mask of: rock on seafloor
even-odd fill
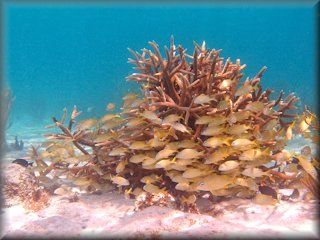
[[[37,184],[37,179],[31,173],[29,169],[22,166],[18,164],[7,164],[2,167],[2,180],[3,188],[2,186],[3,194],[3,200],[2,204],[6,207],[18,204],[22,201],[19,196],[21,196],[23,191],[33,191],[33,187]]]

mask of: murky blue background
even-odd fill
[[[315,9],[310,5],[250,5],[246,6],[213,4],[188,5],[158,4],[151,5],[141,2],[134,5],[123,4],[83,5],[74,6],[69,4],[51,5],[5,4],[5,64],[4,75],[16,97],[13,110],[14,124],[23,123],[34,125],[49,121],[51,116],[59,116],[65,106],[70,109],[75,105],[85,112],[84,117],[104,115],[106,103],[113,102],[120,106],[121,98],[126,92],[136,88],[135,84],[126,82],[124,78],[133,71],[126,58],[130,57],[127,47],[137,50],[148,46],[147,41],[154,40],[161,46],[169,44],[170,35],[174,35],[176,44],[181,44],[192,52],[193,40],[201,43],[204,39],[210,48],[223,49],[221,56],[230,57],[233,61],[239,57],[242,63],[247,63],[246,76],[253,77],[265,64],[268,68],[262,80],[263,86],[273,88],[278,92],[282,89],[287,93],[294,91],[301,99],[301,105],[307,104],[315,111],[317,99],[315,53]]]

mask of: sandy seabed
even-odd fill
[[[250,237],[257,238],[265,238],[269,237],[282,238],[294,237],[298,238],[319,239],[318,222],[318,204],[314,202],[296,201],[282,201],[275,206],[262,206],[254,204],[251,200],[243,199],[232,199],[219,203],[204,202],[212,210],[205,214],[197,214],[187,213],[166,207],[151,206],[139,211],[134,211],[135,205],[133,199],[127,199],[116,191],[104,192],[100,195],[83,193],[79,194],[77,202],[70,202],[67,196],[51,195],[49,206],[37,212],[29,212],[19,204],[7,208],[3,208],[1,213],[2,221],[1,237],[41,237],[45,238],[52,237],[71,237],[86,238],[91,237],[158,238],[174,237],[193,238],[219,238],[223,237],[230,238],[246,238]],[[36,145],[42,141],[42,130],[33,130],[30,136],[21,136],[25,143],[25,151],[10,151],[4,157],[3,161],[7,164],[14,159],[27,157],[27,148],[32,144]],[[287,149],[299,151],[304,145],[310,144],[297,137]],[[12,142],[13,136],[9,136],[9,142]]]
[[[39,236],[80,237],[120,237],[172,237],[176,236],[183,237],[209,238],[216,237],[288,237],[317,238],[317,221],[316,217],[317,211],[315,204],[309,203],[301,203],[284,202],[276,206],[261,206],[254,204],[249,200],[236,199],[223,202],[215,205],[214,210],[221,212],[215,216],[187,213],[165,207],[152,206],[140,211],[134,212],[134,200],[129,200],[113,191],[99,195],[80,195],[78,202],[70,202],[62,196],[52,196],[49,207],[37,212],[28,212],[19,205],[4,209],[3,218],[3,227],[2,236],[15,237]]]

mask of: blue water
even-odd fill
[[[315,54],[316,50],[315,39],[316,30],[315,19],[315,8],[311,5],[249,5],[245,6],[229,4],[225,5],[209,4],[189,5],[158,4],[150,5],[143,2],[134,5],[122,4],[79,5],[75,6],[66,3],[58,5],[6,3],[4,9],[5,17],[5,57],[4,76],[16,97],[13,109],[14,124],[25,122],[32,124],[41,124],[52,116],[59,116],[65,106],[70,109],[75,105],[84,112],[83,117],[98,116],[105,114],[106,103],[113,102],[120,108],[121,97],[129,91],[137,90],[136,84],[125,81],[125,77],[133,72],[132,66],[127,63],[127,58],[130,57],[127,47],[137,50],[148,46],[147,41],[154,40],[161,46],[168,45],[170,36],[174,35],[176,44],[181,44],[192,52],[193,40],[201,43],[204,39],[210,48],[223,49],[221,55],[232,60],[240,58],[242,63],[247,63],[246,76],[253,77],[265,64],[268,68],[262,80],[263,86],[273,88],[277,94],[282,88],[287,93],[294,91],[301,99],[300,106],[309,105],[315,111],[317,98]]]

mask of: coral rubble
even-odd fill
[[[54,178],[64,176],[75,184],[89,191],[103,190],[110,187],[110,181],[129,197],[152,199],[152,196],[167,196],[160,199],[174,199],[177,205],[184,209],[193,209],[197,199],[206,196],[213,200],[234,196],[244,198],[253,198],[257,202],[263,204],[275,204],[280,198],[280,189],[298,189],[294,183],[301,180],[316,195],[317,174],[315,157],[307,153],[299,155],[283,150],[294,134],[303,134],[317,142],[318,130],[315,126],[317,119],[308,109],[301,115],[297,115],[295,104],[298,100],[292,93],[283,99],[283,91],[276,100],[270,99],[271,89],[263,90],[260,82],[266,67],[262,68],[254,77],[242,81],[244,65],[237,59],[234,64],[229,58],[225,61],[220,56],[220,50],[207,49],[205,43],[200,46],[196,44],[192,55],[187,54],[186,50],[180,45],[176,47],[172,37],[170,47],[164,49],[165,58],[161,54],[156,42],[148,42],[153,50],[143,49],[141,53],[130,50],[134,58],[128,61],[134,65],[137,72],[126,78],[131,81],[136,81],[141,87],[141,96],[131,93],[124,97],[122,112],[118,114],[108,114],[99,119],[92,119],[76,122],[76,118],[80,113],[76,108],[72,111],[69,123],[65,124],[67,117],[66,108],[61,120],[53,118],[54,126],[60,128],[62,132],[47,135],[48,141],[42,146],[46,149],[41,152],[34,152],[32,157],[36,161],[33,169],[40,178],[45,178],[51,171]]]

